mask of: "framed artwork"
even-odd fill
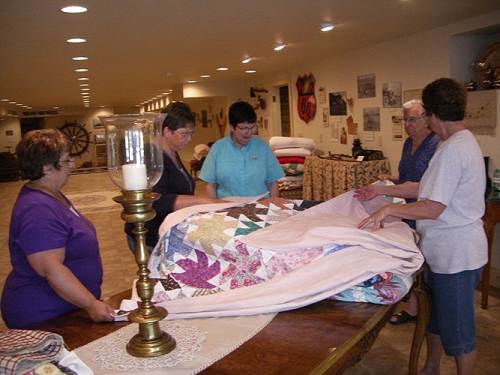
[[[325,107],[324,107],[322,111],[322,119],[323,127],[325,127],[325,128],[329,126],[329,108]]]
[[[335,116],[340,116],[347,115],[347,100],[346,93],[345,91],[343,92],[335,92],[329,93],[329,99],[330,115]]]
[[[371,108],[364,108],[363,111],[363,130],[366,131],[380,131],[380,108],[378,107],[375,107]]]
[[[358,98],[369,98],[376,97],[376,74],[367,74],[363,75],[357,76],[357,84]]]
[[[6,136],[12,136],[14,135],[14,131],[12,130],[6,130],[5,133]]]
[[[422,92],[424,90],[420,89],[413,89],[409,90],[405,90],[403,93],[403,103],[413,99],[417,99],[421,100]]]
[[[401,82],[390,82],[388,83],[383,83],[382,91],[383,105],[384,108],[398,108],[402,107],[402,101]]]
[[[318,90],[318,100],[319,104],[326,104],[326,88],[324,87],[319,87]]]
[[[395,141],[402,141],[403,139],[403,117],[400,115],[394,115],[391,117],[392,127],[392,140]]]

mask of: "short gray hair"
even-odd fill
[[[422,100],[418,99],[413,99],[404,103],[403,106],[404,109],[409,109],[416,105],[418,105],[424,108]]]

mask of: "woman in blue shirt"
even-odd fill
[[[212,198],[222,198],[232,196],[255,196],[268,193],[273,197],[278,197],[278,180],[285,175],[271,149],[265,142],[254,136],[256,127],[256,115],[252,106],[246,102],[235,102],[229,109],[229,122],[231,126],[230,134],[218,141],[212,146],[200,172],[200,178],[207,183],[206,187],[208,196]]]

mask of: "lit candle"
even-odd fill
[[[126,164],[122,166],[123,180],[123,190],[142,190],[147,188],[147,181],[146,164]]]

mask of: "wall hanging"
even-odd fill
[[[298,97],[297,108],[299,117],[306,123],[310,122],[315,117],[317,104],[316,102],[314,84],[315,86],[315,79],[312,73],[310,73],[298,77],[296,85],[298,92]]]

